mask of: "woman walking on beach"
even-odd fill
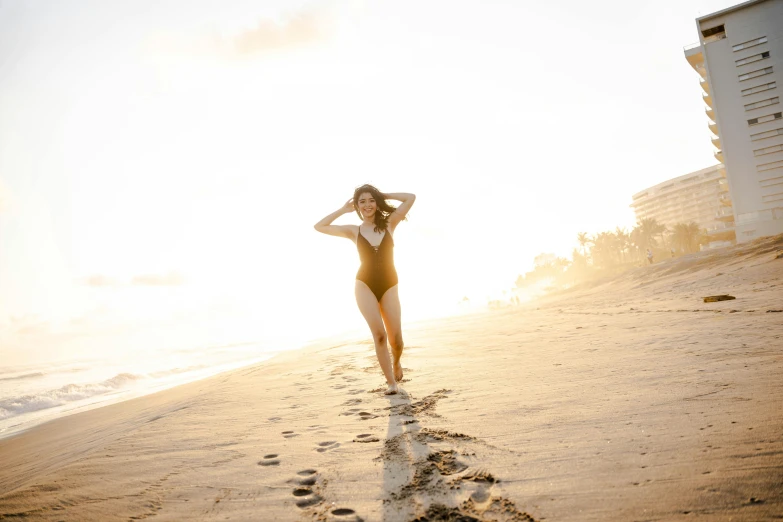
[[[400,360],[403,350],[403,341],[401,329],[401,310],[397,285],[398,281],[393,259],[393,233],[396,227],[405,217],[415,200],[415,195],[406,193],[394,193],[384,194],[372,185],[363,185],[355,190],[353,196],[338,210],[321,219],[314,227],[319,232],[349,239],[356,243],[361,262],[355,283],[355,295],[357,304],[371,331],[378,360],[388,385],[385,395],[398,393],[397,383],[404,377]],[[341,215],[356,211],[362,221],[360,225],[331,225]],[[401,204],[396,208],[387,203],[387,199],[399,200]],[[393,360],[390,359],[387,343],[387,338],[392,350]]]

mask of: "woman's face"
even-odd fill
[[[368,218],[372,217],[375,213],[377,209],[377,204],[375,200],[372,195],[368,192],[359,195],[358,202],[358,208],[361,214],[364,218]]]

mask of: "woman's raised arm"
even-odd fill
[[[344,237],[353,240],[353,232],[349,226],[331,225],[332,222],[340,216],[347,213],[353,212],[355,209],[353,202],[353,198],[351,198],[338,210],[326,216],[314,225],[315,230],[325,234],[341,237]]]
[[[389,226],[394,227],[402,220],[403,220],[415,201],[416,197],[414,194],[406,193],[388,193],[384,195],[389,199],[401,201],[401,203],[389,217]]]

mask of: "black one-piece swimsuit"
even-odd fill
[[[387,229],[378,247],[373,247],[359,229],[357,240],[357,248],[361,261],[361,265],[355,278],[366,284],[380,302],[386,291],[398,283],[398,278],[393,259],[393,240]]]

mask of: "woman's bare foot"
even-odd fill
[[[389,384],[387,390],[383,393],[386,395],[393,395],[398,393],[398,388],[396,383],[392,384]]]
[[[404,376],[402,367],[400,362],[396,360],[393,364],[393,370],[396,382],[401,382]]]
[[[396,350],[392,347],[393,365],[393,371],[395,379],[398,383],[402,381],[403,377],[403,371],[402,366],[400,360],[402,353],[403,349]]]

